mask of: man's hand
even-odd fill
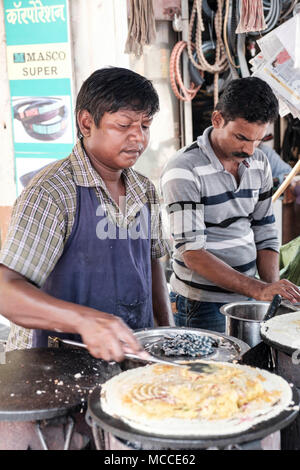
[[[257,266],[260,279],[266,283],[259,286],[259,289],[252,295],[255,299],[268,301],[272,299],[274,295],[279,294],[284,298],[291,301],[293,303],[300,302],[300,290],[294,284],[287,280],[279,280],[279,254],[270,250],[259,250],[257,253]],[[258,298],[256,295],[257,291]]]
[[[295,303],[300,302],[300,289],[296,285],[285,279],[281,280],[270,284],[260,285],[256,295],[255,291],[252,296],[254,298],[257,300],[267,301],[271,301],[276,294],[280,295],[285,299],[289,300],[291,303]]]
[[[95,357],[103,359],[107,361],[115,360],[117,362],[123,361],[125,353],[130,353],[140,355],[142,356],[143,351],[142,347],[131,331],[123,321],[121,318],[101,312],[97,312],[97,316],[91,316],[87,315],[82,317],[82,323],[78,329],[78,333],[82,336],[83,341],[86,345],[90,353]]]

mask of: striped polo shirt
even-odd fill
[[[238,169],[240,182],[238,183],[233,175],[225,169],[213,151],[209,138],[212,127],[208,127],[192,145],[179,151],[166,165],[161,180],[161,188],[168,215],[169,228],[174,243],[173,260],[173,273],[170,281],[172,289],[177,293],[194,300],[217,302],[228,302],[247,299],[243,296],[220,288],[184,265],[183,255],[184,251],[204,249],[243,274],[254,278],[256,271],[256,250],[267,249],[279,251],[279,244],[272,203],[272,175],[268,160],[261,150],[256,149],[253,155],[241,162]]]

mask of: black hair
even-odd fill
[[[131,70],[124,68],[112,67],[108,67],[97,70],[84,81],[78,94],[76,102],[76,124],[78,137],[80,138],[81,134],[77,119],[78,111],[87,110],[93,118],[96,126],[98,127],[101,119],[106,112],[113,113],[123,109],[146,112],[150,118],[159,110],[159,100],[158,95],[150,80]]]
[[[242,118],[247,121],[253,123],[253,122],[262,123],[274,122],[278,116],[278,101],[271,88],[266,82],[256,77],[248,77],[232,80],[225,89],[222,94],[219,101],[214,109],[221,112],[226,125],[228,121],[232,121],[238,118]]]

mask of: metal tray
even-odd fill
[[[195,328],[175,327],[156,327],[158,328],[136,330],[134,333],[135,335],[146,350],[155,356],[173,361],[188,360],[195,360],[204,359],[225,362],[230,362],[241,359],[242,355],[251,348],[243,341],[220,333],[214,333],[209,330],[204,330]],[[213,353],[208,355],[195,357],[186,356],[166,356],[160,347],[161,344],[164,339],[184,334],[190,334],[201,337],[204,336],[208,336],[216,341],[217,345],[214,349]]]
[[[175,436],[153,435],[133,428],[121,420],[105,413],[102,409],[100,399],[101,387],[97,387],[90,396],[88,401],[87,420],[95,423],[105,431],[109,432],[115,436],[132,443],[137,443],[155,449],[206,449],[210,447],[219,447],[223,448],[231,445],[255,441],[263,438],[289,425],[297,416],[298,410],[286,410],[270,420],[259,423],[248,430],[242,433],[223,436],[209,436],[198,438],[195,436]],[[299,402],[297,390],[293,388],[293,400],[297,406]]]

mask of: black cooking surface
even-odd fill
[[[291,356],[299,349],[294,348],[294,347],[282,344],[279,342],[272,340],[268,337],[261,331],[261,337],[265,344],[274,348],[275,349],[285,353],[290,356]],[[284,311],[281,313],[279,312],[276,316],[287,314],[289,313],[293,313],[293,310],[289,309],[288,311]]]
[[[90,420],[106,431],[111,433],[116,436],[131,442],[148,445],[151,444],[157,449],[206,449],[210,447],[219,447],[223,448],[227,446],[237,444],[259,440],[287,426],[294,421],[299,411],[294,409],[284,411],[277,416],[269,420],[259,423],[251,428],[247,431],[237,434],[225,436],[202,437],[198,439],[194,436],[189,437],[154,435],[136,429],[130,426],[121,420],[105,413],[102,409],[100,399],[101,387],[96,387],[89,397],[87,416]],[[297,390],[293,388],[293,402],[298,406],[299,400]]]
[[[82,408],[86,402],[90,391],[98,385],[103,383],[120,371],[119,366],[115,364],[111,365],[104,361],[93,358],[87,351],[78,349],[42,348],[17,350],[6,353],[5,364],[0,364],[0,420],[7,421],[26,421],[50,418],[65,414],[69,411]]]

